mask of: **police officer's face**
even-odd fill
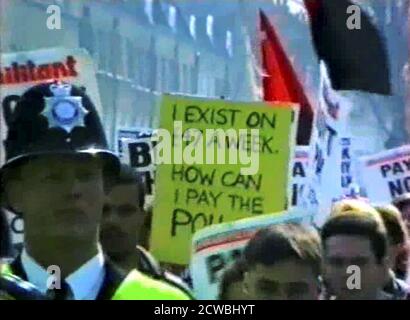
[[[102,166],[99,160],[86,156],[77,157],[47,156],[32,160],[21,167],[19,180],[14,184],[14,193],[19,192],[18,198],[14,203],[18,205],[18,210],[24,213],[25,229],[26,234],[32,237],[44,237],[52,236],[73,238],[90,237],[96,236],[102,213],[103,199],[104,195],[103,190]]]
[[[103,248],[110,255],[126,254],[134,250],[137,243],[137,236],[142,226],[144,219],[144,213],[140,206],[138,198],[138,188],[136,184],[124,184],[113,187],[107,195],[103,211],[103,217],[100,238]]]

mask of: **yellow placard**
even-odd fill
[[[289,164],[293,153],[298,112],[297,106],[292,104],[278,104],[274,106],[263,103],[240,103],[221,100],[197,99],[166,95],[163,99],[161,107],[160,126],[157,137],[155,162],[157,163],[156,188],[151,237],[151,251],[162,262],[185,264],[189,262],[192,234],[206,226],[267,213],[281,212],[286,209],[289,192],[288,183],[290,176]]]

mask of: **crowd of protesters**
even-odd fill
[[[82,89],[67,84],[54,82],[36,85],[28,90],[18,102],[8,122],[8,133],[5,143],[6,159],[0,171],[1,191],[0,249],[2,258],[0,285],[0,299],[102,300],[111,299],[195,299],[195,294],[186,267],[160,263],[150,252],[149,240],[152,215],[152,201],[161,201],[147,192],[147,187],[139,174],[130,166],[120,163],[118,157],[108,149],[100,121],[92,102]],[[405,300],[409,298],[408,271],[408,239],[410,195],[406,193],[389,204],[374,206],[361,199],[345,199],[335,203],[320,229],[300,224],[277,224],[257,231],[238,258],[223,271],[219,280],[219,300],[299,299],[324,300],[340,299],[351,300]],[[25,225],[23,245],[16,254],[11,249],[10,228],[5,215],[6,210],[22,217]],[[83,124],[77,119],[68,127],[67,114],[75,114],[77,109],[84,108],[83,116],[88,118]],[[58,266],[60,278],[55,277],[50,284],[50,266]],[[51,103],[56,114],[42,112]],[[55,127],[45,125],[47,121],[55,123]],[[67,113],[68,108],[73,108],[72,113]]]
[[[408,300],[410,291],[407,283],[408,257],[408,231],[400,209],[410,204],[410,195],[405,195],[395,201],[395,205],[373,206],[361,200],[351,199],[343,200],[335,204],[327,220],[319,231],[312,228],[293,224],[278,225],[259,231],[247,245],[242,258],[224,272],[220,288],[220,297],[226,299],[315,299],[325,300],[330,299],[353,300]]]

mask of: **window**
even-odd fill
[[[65,4],[65,9],[67,13],[72,13],[72,3],[70,1],[66,1]]]
[[[182,76],[182,92],[187,93],[191,93],[190,88],[190,81],[189,66],[185,64],[183,64],[181,72]]]
[[[120,126],[123,127],[127,127],[127,121],[129,117],[129,114],[126,112],[120,112]]]
[[[386,17],[385,18],[386,24],[390,24],[392,23],[393,13],[392,3],[387,3],[386,6],[385,13]]]
[[[89,18],[90,16],[90,8],[87,6],[83,6],[83,17],[85,18]]]
[[[90,19],[90,9],[84,5],[83,10],[83,15],[79,23],[79,47],[84,48],[91,54],[89,55],[94,56],[95,52],[95,37],[93,28]]]
[[[153,0],[145,0],[145,9],[144,9],[150,23],[153,24],[154,24],[153,17]]]
[[[176,8],[174,6],[170,6],[169,8],[168,19],[168,23],[171,28],[175,33],[176,31]]]
[[[193,38],[195,39],[196,37],[196,17],[194,15],[190,15],[189,26],[190,33]]]
[[[109,58],[108,65],[110,74],[111,73],[114,75],[119,75],[124,76],[124,57],[123,55],[125,50],[123,48],[125,45],[119,31],[119,24],[120,24],[119,20],[116,16],[113,20],[112,28],[109,32],[109,36],[108,37],[109,41],[107,43],[109,55],[108,60]]]
[[[11,43],[10,46],[10,50],[13,52],[24,51],[23,46],[22,44]]]
[[[166,92],[168,88],[167,87],[167,62],[165,58],[161,58],[160,60],[160,64],[159,83],[159,90],[162,92]]]
[[[190,81],[191,85],[191,93],[196,94],[198,93],[199,87],[199,83],[198,85],[199,79],[199,72],[200,54],[198,53],[196,53],[195,57],[195,61],[193,66],[191,66],[191,73],[190,77],[191,77]]]
[[[225,95],[224,90],[224,83],[222,79],[216,78],[215,79],[215,95],[218,97],[224,96]]]
[[[98,52],[99,60],[98,58],[99,64],[99,69],[106,71],[108,70],[107,66],[108,58],[107,60],[108,45],[108,38],[107,34],[103,31],[99,31],[98,34]]]
[[[208,79],[208,96],[212,97],[216,97],[217,95],[216,91],[216,87],[217,83],[216,78],[212,77],[214,76],[209,76]]]
[[[136,50],[135,59],[136,75],[135,79],[137,84],[141,86],[146,87],[147,86],[145,81],[144,80],[144,75],[145,70],[144,69],[145,53],[141,50]]]
[[[208,96],[207,85],[207,76],[205,75],[200,74],[199,77],[199,94],[204,96]]]
[[[226,33],[226,42],[225,46],[229,56],[232,57],[233,55],[233,47],[232,36],[232,32],[228,30]]]
[[[146,87],[152,90],[156,90],[158,84],[157,83],[157,72],[159,65],[159,61],[157,58],[156,53],[151,50],[146,52],[145,56],[144,67],[145,70],[144,75],[144,79],[146,82]]]
[[[136,60],[138,59],[135,48],[133,42],[129,39],[127,39],[126,43],[126,47],[127,69],[125,74],[128,79],[135,80],[136,78]]]
[[[208,15],[207,17],[206,24],[206,32],[210,40],[213,41],[213,31],[214,19],[212,15]]]
[[[113,31],[112,30],[109,44],[108,42],[110,55],[109,58],[109,71],[115,75],[123,75],[124,66],[123,61],[123,52],[122,47],[123,43],[122,38],[117,32]]]
[[[184,93],[186,92],[185,83],[185,71],[184,73],[185,68],[185,64],[181,64],[180,69],[179,86],[180,92]]]

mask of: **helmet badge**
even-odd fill
[[[50,126],[64,129],[69,134],[76,127],[85,127],[84,120],[85,115],[89,112],[82,106],[82,97],[78,97],[70,96],[72,86],[68,83],[54,83],[50,85],[50,90],[54,96],[45,98],[45,103],[46,107],[42,113],[47,119]]]

